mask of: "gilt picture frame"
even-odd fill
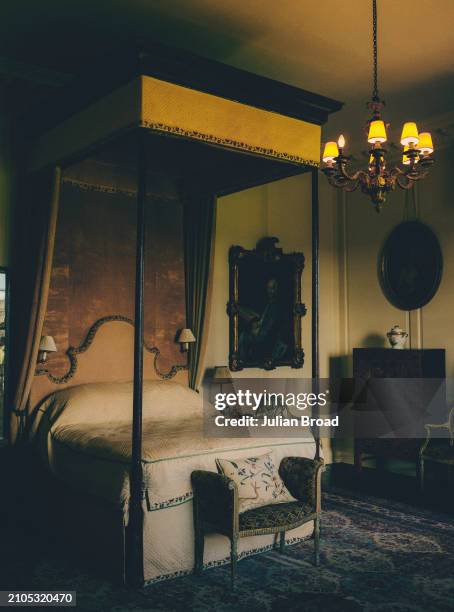
[[[245,368],[259,368],[270,370],[280,366],[289,366],[293,368],[302,368],[304,363],[304,352],[302,344],[302,318],[306,313],[306,307],[302,300],[302,286],[305,258],[302,252],[284,254],[282,248],[276,247],[280,240],[276,237],[265,237],[258,242],[255,249],[249,250],[237,245],[229,249],[229,300],[227,304],[227,313],[229,317],[229,366],[232,371],[239,371]]]

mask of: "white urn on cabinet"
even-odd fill
[[[392,349],[404,349],[408,337],[408,333],[402,329],[399,325],[394,325],[387,334],[386,334]]]

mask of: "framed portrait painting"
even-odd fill
[[[301,318],[306,314],[306,308],[302,301],[302,278],[305,259],[303,253],[294,253],[284,254],[282,249],[276,246],[279,241],[277,237],[268,237],[260,240],[254,250],[247,250],[240,246],[231,246],[229,253],[229,300],[227,307],[230,323],[229,368],[235,372],[251,366],[270,370],[280,366],[302,367],[304,362],[304,351],[302,345]]]
[[[380,285],[384,294],[390,303],[402,310],[410,311],[424,306],[433,299],[441,283],[443,268],[443,259],[441,247],[437,237],[431,228],[418,220],[410,220],[398,224],[392,231],[387,238],[380,253],[378,263],[378,273]]]

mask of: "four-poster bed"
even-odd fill
[[[274,448],[278,459],[290,454],[319,456],[319,444],[280,440],[224,440],[203,439],[193,428],[202,423],[197,393],[182,386],[189,384],[183,367],[177,368],[180,383],[151,381],[157,374],[143,365],[147,357],[145,334],[146,249],[147,217],[157,178],[164,184],[173,184],[186,208],[184,232],[186,280],[186,320],[182,326],[192,328],[199,344],[189,361],[189,383],[194,388],[201,369],[205,328],[204,323],[210,254],[210,237],[200,235],[202,222],[214,217],[214,197],[309,171],[312,175],[312,221],[313,235],[312,378],[319,377],[318,332],[318,200],[317,177],[321,124],[341,106],[338,102],[227,66],[160,47],[154,47],[146,53],[127,55],[69,88],[34,112],[33,123],[24,121],[28,152],[27,183],[36,189],[36,176],[52,194],[53,208],[42,204],[46,199],[44,187],[38,212],[44,218],[36,251],[40,263],[34,272],[35,292],[21,288],[22,279],[16,277],[15,302],[28,301],[32,315],[27,337],[22,337],[16,357],[16,377],[12,435],[17,434],[17,420],[23,436],[24,420],[30,421],[27,429],[39,439],[54,473],[68,484],[73,476],[80,491],[83,486],[84,465],[68,468],[67,453],[94,454],[101,461],[121,464],[120,489],[129,488],[127,511],[122,518],[126,564],[121,564],[128,584],[137,585],[186,572],[192,565],[189,511],[181,507],[192,498],[190,489],[166,490],[167,499],[151,498],[160,483],[172,479],[170,465],[179,467],[186,483],[193,469],[212,469],[215,455],[240,450],[245,457],[251,448]],[[82,356],[90,364],[62,382],[63,390],[54,394],[56,376],[35,376],[34,366],[46,316],[61,179],[60,175],[95,192],[134,196],[136,203],[135,276],[133,308],[133,350],[109,356],[105,350],[101,361],[111,361],[112,367],[99,368],[100,357],[90,357],[92,348]],[[169,416],[156,421],[157,388],[173,389],[174,400],[165,400]],[[169,539],[170,557],[158,535],[167,522],[173,523],[177,539]],[[218,564],[225,557],[221,543],[215,543],[209,563]],[[133,353],[133,369],[126,365],[119,376],[118,361],[130,362]],[[124,423],[132,399],[132,427]],[[17,252],[16,274],[20,272],[23,254]],[[162,437],[173,441],[168,448],[159,446]],[[13,326],[24,325],[13,312]],[[244,554],[258,549],[245,543]],[[118,441],[107,449],[103,439]],[[27,190],[22,200],[35,197]],[[106,180],[105,168],[114,168]],[[270,545],[266,537],[259,548]],[[17,222],[19,234],[25,224]],[[96,491],[96,478],[89,486]],[[213,230],[209,221],[205,234]],[[181,439],[174,437],[180,427]],[[108,389],[101,384],[112,381]],[[175,565],[180,550],[182,557]]]

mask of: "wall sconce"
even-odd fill
[[[47,353],[53,352],[57,352],[57,348],[53,336],[42,336],[39,347],[38,358],[38,363],[44,363],[47,359]]]
[[[183,328],[179,333],[177,337],[177,341],[180,345],[180,352],[187,352],[189,349],[189,344],[197,341],[191,329],[187,328]]]

